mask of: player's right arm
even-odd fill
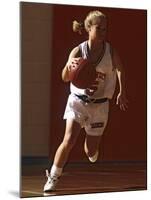
[[[80,52],[79,46],[76,47],[72,50],[70,54],[67,62],[65,66],[62,71],[62,80],[65,82],[69,82],[69,72],[71,69],[71,67],[73,67],[77,65],[80,58],[81,57]]]

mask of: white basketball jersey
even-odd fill
[[[95,99],[102,98],[107,98],[111,99],[114,93],[116,84],[116,72],[117,71],[113,70],[112,60],[110,50],[110,45],[107,41],[105,44],[105,51],[103,56],[99,63],[95,68],[96,68],[97,76],[95,83],[95,84],[92,85],[92,87],[85,89],[80,89],[76,87],[71,83],[70,84],[70,89],[71,93],[77,94],[80,95],[86,95],[90,97],[91,98],[97,98]],[[88,41],[85,41],[79,45],[82,55],[83,58],[88,58]]]

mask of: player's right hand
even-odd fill
[[[68,69],[68,71],[71,71],[75,69],[79,66],[80,61],[82,58],[83,57],[79,57],[75,58],[70,58],[67,63],[66,65]]]

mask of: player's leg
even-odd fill
[[[47,170],[47,175],[48,179],[44,187],[44,191],[46,192],[54,190],[59,179],[62,173],[63,169],[64,166],[68,158],[68,156],[72,148],[75,144],[78,136],[80,132],[81,127],[79,123],[78,123],[72,119],[67,119],[66,122],[66,128],[64,138],[62,142],[58,148],[56,152],[53,164],[51,168],[50,175]]]
[[[84,144],[84,149],[87,156],[91,162],[95,162],[97,160],[99,152],[99,148],[101,139],[101,136],[95,136],[87,135],[86,133],[86,136]]]
[[[101,137],[107,124],[108,118],[109,104],[108,100],[107,102],[99,104],[93,105],[90,104],[89,114],[90,116],[89,125],[88,123],[85,127],[86,135],[84,146],[84,149],[86,154],[91,162],[95,162],[97,160],[99,152],[99,148],[101,139]]]
[[[64,138],[57,151],[55,155],[54,161],[54,165],[60,167],[58,168],[62,168],[66,162],[69,154],[72,148],[75,144],[78,136],[80,132],[81,127],[80,124],[75,121],[76,120],[71,119],[67,119],[66,122],[66,128]]]

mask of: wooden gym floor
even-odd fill
[[[110,162],[106,163],[99,163],[69,164],[68,163],[64,169],[64,173],[60,179],[55,192],[43,193],[43,187],[46,181],[45,172],[45,166],[36,165],[22,166],[21,187],[21,197],[31,197],[44,196],[65,195],[82,194],[108,192],[122,191],[143,190],[147,190],[147,180],[146,167],[146,163],[138,162],[126,162],[122,163],[116,162]]]

